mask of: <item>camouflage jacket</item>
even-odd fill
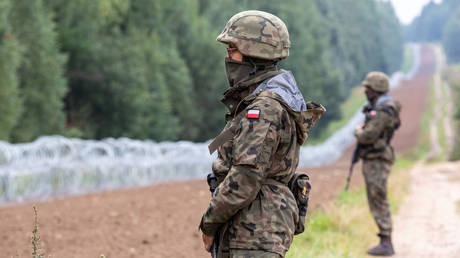
[[[254,92],[243,100],[236,111],[236,117],[227,122],[226,128],[231,127],[236,123],[238,128],[234,137],[218,148],[218,157],[213,163],[212,168],[220,183],[200,224],[201,230],[207,235],[214,235],[217,230],[225,225],[226,231],[226,239],[222,242],[227,242],[228,248],[243,249],[264,250],[277,253],[284,256],[292,242],[296,223],[299,218],[297,205],[293,195],[287,185],[294,173],[298,164],[300,147],[306,139],[308,130],[313,126],[325,110],[321,105],[310,103],[305,103],[290,72],[285,72],[263,82]]]
[[[388,93],[380,96],[374,105],[368,104],[363,108],[363,112],[365,115],[365,122],[363,128],[360,129],[356,129],[354,133],[360,146],[359,153],[360,158],[367,159],[375,159],[377,158],[385,160],[392,163],[395,160],[393,147],[389,144],[395,130],[399,127],[400,123],[399,115],[401,107],[399,103],[392,98]]]

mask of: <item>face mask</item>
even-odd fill
[[[375,101],[378,96],[378,94],[374,91],[370,89],[366,89],[365,92],[365,94],[369,102],[371,102],[371,103]]]
[[[230,87],[234,87],[237,83],[244,80],[245,79],[249,78],[251,71],[255,70],[254,69],[254,66],[249,62],[237,61],[230,58],[225,58],[225,65],[227,77]]]

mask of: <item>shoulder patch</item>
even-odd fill
[[[247,114],[247,118],[259,118],[260,114],[260,110],[255,109],[252,109],[248,110]]]
[[[369,112],[369,114],[371,117],[375,117],[377,114],[378,113],[374,110],[373,110]]]

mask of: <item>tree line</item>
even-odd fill
[[[172,140],[204,141],[213,137],[223,128],[225,108],[219,101],[227,86],[223,59],[226,47],[214,40],[233,14],[243,10],[256,9],[273,13],[283,19],[289,29],[292,44],[291,56],[280,64],[280,68],[292,70],[306,99],[323,103],[328,111],[314,131],[313,136],[318,135],[327,124],[341,116],[340,104],[370,70],[379,70],[390,74],[400,68],[403,44],[402,31],[390,2],[374,0],[243,0],[237,2],[226,0],[74,0],[70,1],[52,0],[0,0],[0,139],[15,142],[31,141],[41,135],[60,134],[68,136],[96,139],[107,137],[127,137],[159,141]]]
[[[405,30],[405,39],[411,41],[441,42],[446,53],[448,62],[452,63],[456,63],[460,62],[460,2],[457,0],[444,0],[440,3],[436,3],[432,1],[429,4],[425,5],[421,13]]]

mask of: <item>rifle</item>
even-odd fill
[[[349,187],[350,182],[353,171],[353,168],[356,162],[357,163],[359,160],[359,152],[360,146],[358,143],[356,147],[355,147],[351,161],[351,164],[349,170],[349,174],[347,178],[345,189],[345,191],[347,191]]]
[[[212,172],[207,175],[207,182],[210,188],[209,189],[211,193],[212,196],[214,196],[215,191],[218,185],[218,181],[216,175]],[[211,257],[213,258],[217,258],[219,242],[219,232],[218,230],[215,234],[212,246],[211,247]]]

